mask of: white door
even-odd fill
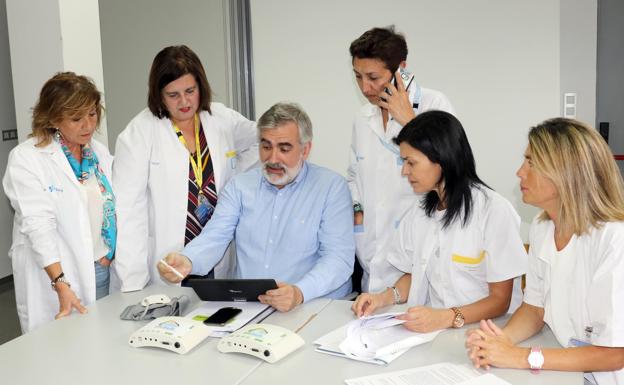
[[[622,36],[624,36],[624,2],[620,0],[599,0],[598,5],[597,84],[597,91],[596,126],[605,137],[608,124],[608,138],[609,144],[618,162],[621,172],[624,172],[624,111],[621,106],[624,101],[624,44],[622,44]]]

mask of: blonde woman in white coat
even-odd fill
[[[180,250],[198,234],[210,218],[221,189],[234,174],[257,162],[256,124],[221,104],[211,102],[211,91],[199,57],[187,46],[173,46],[162,49],[154,59],[149,78],[148,107],[135,117],[117,139],[113,171],[118,199],[118,216],[120,232],[116,259],[114,267],[120,279],[122,291],[140,290],[149,283],[163,284],[156,267],[158,261],[170,252]],[[231,259],[226,257],[215,269],[215,275],[222,278],[229,274]]]
[[[624,384],[624,244],[624,182],[609,146],[595,129],[573,119],[555,118],[537,125],[530,130],[524,162],[518,171],[523,202],[542,209],[531,225],[530,237],[529,264],[523,302],[502,329],[489,320],[482,320],[479,329],[469,330],[466,342],[471,360],[476,367],[488,367],[585,372],[585,384],[611,385]],[[561,347],[544,348],[517,344],[542,331],[545,324],[550,327]]]
[[[73,310],[83,313],[87,311],[85,307],[108,293],[110,279],[108,269],[115,252],[115,204],[110,182],[112,158],[106,147],[92,139],[102,113],[99,93],[91,80],[73,73],[59,73],[45,83],[33,112],[33,132],[30,138],[11,150],[3,183],[6,194],[15,210],[11,253],[17,310],[23,332],[27,332],[45,323],[71,314]]]

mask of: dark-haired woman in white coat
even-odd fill
[[[156,266],[158,261],[169,253],[181,249],[199,234],[211,216],[221,189],[234,174],[258,162],[256,124],[235,111],[219,103],[211,102],[211,91],[199,57],[187,46],[170,46],[160,51],[154,59],[149,78],[148,107],[135,117],[117,139],[113,175],[118,201],[119,234],[117,255],[114,267],[120,279],[122,291],[140,290],[149,283],[162,284]],[[231,258],[225,258],[214,270],[215,277],[227,277],[231,268]]]

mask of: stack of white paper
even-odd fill
[[[347,385],[385,385],[389,384],[402,385],[510,385],[508,382],[490,373],[484,374],[469,366],[449,363],[441,363],[432,365],[376,375],[368,376],[345,380]]]
[[[316,351],[323,353],[340,356],[360,361],[384,365],[389,363],[414,346],[428,342],[434,339],[440,331],[429,333],[417,333],[409,331],[401,325],[406,321],[397,320],[396,316],[403,313],[384,313],[355,320],[344,326],[323,336],[314,342],[317,346]]]
[[[224,307],[234,307],[243,310],[224,326],[210,326],[213,330],[209,337],[223,337],[253,321],[258,323],[269,315],[275,310],[268,305],[257,302],[238,302],[216,301],[204,301],[200,306],[185,316],[198,321],[203,321],[220,309]]]

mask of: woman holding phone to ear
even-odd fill
[[[390,28],[372,28],[351,43],[350,50],[354,74],[359,88],[368,101],[357,113],[353,127],[350,160],[347,177],[354,204],[356,253],[363,270],[362,292],[378,291],[392,285],[398,277],[394,270],[380,254],[384,244],[388,241],[390,233],[402,216],[412,205],[417,204],[417,197],[401,176],[402,162],[397,145],[392,142],[404,125],[420,113],[429,110],[442,110],[453,114],[453,109],[447,98],[440,92],[422,87],[413,78],[406,90],[403,81],[393,81],[392,78],[401,79],[400,69],[406,68],[407,45],[404,37]],[[373,275],[380,279],[371,279]]]

